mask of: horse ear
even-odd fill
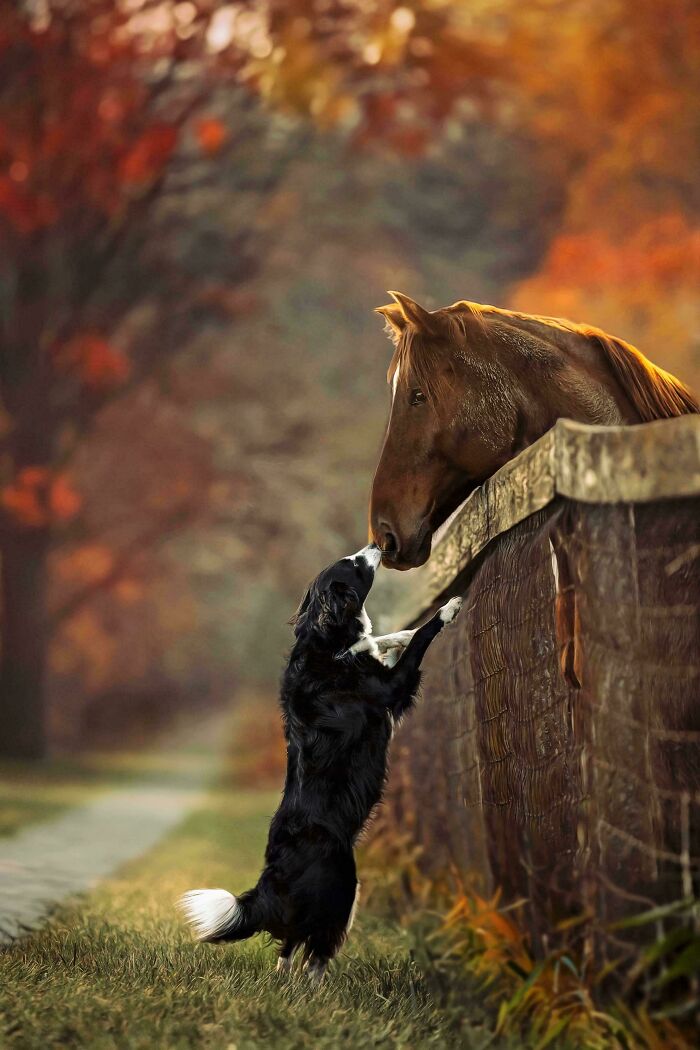
[[[406,322],[411,324],[422,332],[435,335],[439,333],[439,322],[435,315],[421,306],[405,294],[397,291],[388,291],[397,304]]]
[[[375,312],[383,316],[385,320],[385,330],[392,340],[397,343],[407,324],[406,320],[400,307],[394,304],[390,304],[376,308]]]

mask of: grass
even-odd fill
[[[156,849],[104,884],[84,900],[62,910],[44,930],[6,949],[0,957],[0,1045],[4,1050],[61,1047],[119,1048],[192,1047],[244,1050],[261,1047],[289,1050],[299,1047],[332,1050],[347,1043],[357,1049],[384,1047],[481,1047],[487,1043],[489,1032],[443,1014],[436,1006],[412,958],[410,935],[396,923],[371,914],[362,914],[343,953],[319,992],[312,993],[303,974],[285,978],[274,974],[275,950],[259,938],[241,945],[215,946],[193,944],[172,906],[180,892],[197,885],[225,886],[240,891],[253,884],[258,874],[269,820],[279,792],[233,789],[223,781],[202,806]]]

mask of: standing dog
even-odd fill
[[[381,550],[374,543],[322,571],[309,588],[293,620],[296,638],[282,682],[281,703],[287,746],[287,771],[283,797],[271,824],[263,871],[256,886],[236,898],[224,889],[200,889],[186,893],[179,904],[201,941],[237,941],[265,931],[281,943],[278,971],[290,970],[294,950],[301,946],[310,977],[317,983],[343,942],[351,924],[358,886],[353,847],[372,810],[381,798],[387,771],[387,753],[395,722],[413,706],[420,682],[420,664],[432,640],[458,614],[462,599],[453,598],[419,629],[373,639],[364,604],[381,560]]]

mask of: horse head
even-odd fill
[[[384,552],[384,563],[401,570],[423,564],[429,557],[433,532],[483,478],[488,476],[512,455],[517,418],[493,391],[495,372],[484,357],[484,368],[469,368],[465,350],[465,320],[449,308],[430,312],[402,293],[390,292],[396,302],[378,309],[396,346],[387,375],[391,390],[391,409],[383,446],[373,483],[370,508],[371,535]],[[469,406],[465,405],[465,386],[470,388]],[[497,399],[499,403],[497,413],[490,410]],[[478,341],[479,333],[475,330],[471,342]]]
[[[431,313],[403,293],[391,292],[394,302],[378,309],[395,346],[387,377],[391,388],[391,409],[383,446],[373,483],[370,505],[370,536],[383,549],[385,565],[402,570],[423,564],[429,558],[433,533],[472,490],[564,416],[583,422],[614,425],[698,411],[697,402],[681,383],[646,360],[634,347],[591,327],[462,301]]]

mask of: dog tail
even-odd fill
[[[186,892],[178,901],[178,905],[199,941],[207,942],[244,940],[264,929],[265,911],[261,895],[257,887],[238,897],[223,889],[197,889]]]

